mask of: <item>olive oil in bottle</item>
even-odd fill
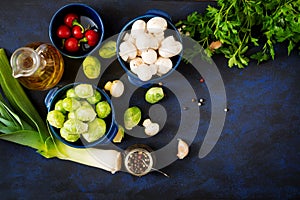
[[[36,42],[20,48],[15,51],[12,56],[10,61],[11,63],[13,76],[25,87],[32,90],[46,90],[51,88],[55,86],[60,80],[63,74],[64,70],[64,64],[63,59],[61,55],[57,49],[51,45],[46,43]]]

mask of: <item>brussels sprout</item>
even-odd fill
[[[106,118],[111,112],[111,108],[108,102],[106,101],[102,101],[96,104],[96,111],[99,118]]]
[[[164,93],[162,88],[158,87],[153,87],[151,88],[146,92],[145,96],[145,100],[149,103],[153,104],[158,102],[159,101],[164,97]]]
[[[99,55],[103,58],[110,58],[114,56],[115,54],[116,56],[116,42],[114,41],[109,41],[103,45],[100,49],[99,51]]]
[[[80,107],[80,102],[74,98],[67,97],[64,99],[63,100],[62,104],[64,109],[67,111],[70,111],[68,112],[75,110]]]
[[[63,127],[63,125],[65,120],[65,116],[60,111],[56,110],[51,110],[53,111],[48,112],[47,116],[47,120],[51,126],[55,126],[53,127],[59,128]]]
[[[85,106],[86,105],[91,106],[91,105],[88,101],[84,100],[83,100],[81,101],[80,102],[81,106]]]
[[[87,98],[87,101],[91,104],[95,104],[99,102],[100,100],[101,102],[101,97],[102,99],[101,94],[101,93],[96,90],[95,89],[94,94],[92,97]]]
[[[106,130],[106,124],[104,120],[99,118],[95,118],[94,120],[88,123],[88,130],[87,132],[82,134],[83,138],[88,142],[93,142],[97,140],[103,136],[105,134]]]
[[[63,100],[58,100],[60,101],[57,101],[55,105],[54,110],[57,110],[64,114],[66,114],[66,111],[63,107]]]
[[[72,111],[68,113],[68,119],[76,119],[75,111]]]
[[[100,74],[101,68],[101,64],[97,57],[91,56],[87,56],[84,60],[82,64],[83,66],[83,71],[87,78],[92,79],[96,79]]]
[[[79,107],[75,112],[76,119],[80,120],[85,122],[92,121],[94,120],[97,114],[96,113],[94,110],[94,108],[90,105],[83,105]]]
[[[75,93],[78,97],[83,98],[88,98],[93,96],[94,94],[94,90],[92,85],[90,84],[80,84],[76,86],[75,87]]]
[[[64,128],[73,134],[80,134],[86,132],[88,129],[88,125],[85,123],[77,119],[69,119],[63,124],[63,128]]]
[[[80,137],[80,135],[78,134],[74,134],[67,129],[63,127],[63,128],[60,129],[60,133],[61,137],[65,139],[66,141],[73,142],[77,141]]]
[[[138,107],[134,106],[129,108],[125,111],[124,116],[124,124],[126,129],[130,130],[134,127],[140,122],[141,118],[141,111]]]
[[[67,89],[66,96],[67,97],[78,99],[79,97],[76,95],[75,90],[76,89],[72,88],[68,90]]]

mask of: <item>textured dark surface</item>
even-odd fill
[[[171,176],[167,178],[157,173],[152,173],[140,178],[135,177],[123,172],[112,175],[108,172],[74,163],[55,159],[46,159],[40,156],[31,149],[0,140],[0,191],[1,199],[60,199],[64,198],[73,199],[224,199],[293,199],[300,198],[300,133],[299,129],[300,119],[300,106],[298,105],[300,96],[299,84],[300,68],[300,55],[294,51],[291,56],[287,56],[284,47],[276,46],[276,59],[257,66],[253,61],[245,70],[229,69],[225,59],[221,57],[213,58],[222,75],[226,90],[229,110],[221,137],[214,149],[209,155],[202,159],[198,158],[199,149],[209,122],[209,101],[201,110],[201,119],[199,131],[191,146],[189,156],[183,160],[178,160],[162,170]],[[58,8],[72,1],[12,1],[0,1],[0,47],[6,49],[9,56],[17,48],[33,41],[50,41],[48,37],[48,25],[53,14]],[[88,4],[94,8],[101,14],[105,27],[105,37],[117,34],[126,22],[152,8],[162,9],[169,13],[175,22],[196,10],[202,12],[208,4],[207,2],[177,1],[144,1],[136,3],[135,1],[110,1],[79,1]],[[47,113],[42,100],[47,92],[27,92],[43,117]],[[65,58],[66,70],[70,72],[78,67],[81,61]],[[62,79],[62,83],[72,81],[71,73],[66,73]],[[209,99],[204,83],[198,87],[203,91],[203,97]]]

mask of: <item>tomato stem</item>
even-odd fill
[[[76,26],[76,25],[80,27],[81,29],[81,33],[84,33],[85,30],[83,26],[75,19],[74,19],[72,23],[72,26]]]

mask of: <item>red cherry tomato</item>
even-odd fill
[[[79,50],[80,46],[80,44],[79,44],[77,39],[72,37],[70,38],[69,38],[65,41],[64,46],[67,51],[71,52],[75,52]]]
[[[93,30],[88,30],[85,32],[85,36],[87,40],[89,46],[95,46],[99,40],[99,35],[97,31]]]
[[[73,13],[71,13],[67,14],[64,18],[64,22],[67,26],[72,27],[73,25],[73,21],[76,20],[77,22],[78,18],[78,15],[77,15]]]
[[[59,38],[64,39],[69,38],[71,35],[71,31],[69,27],[65,25],[60,25],[58,28],[56,33]]]
[[[75,38],[80,39],[84,37],[84,35],[81,27],[77,25],[75,26],[73,26],[72,30],[72,34]]]

